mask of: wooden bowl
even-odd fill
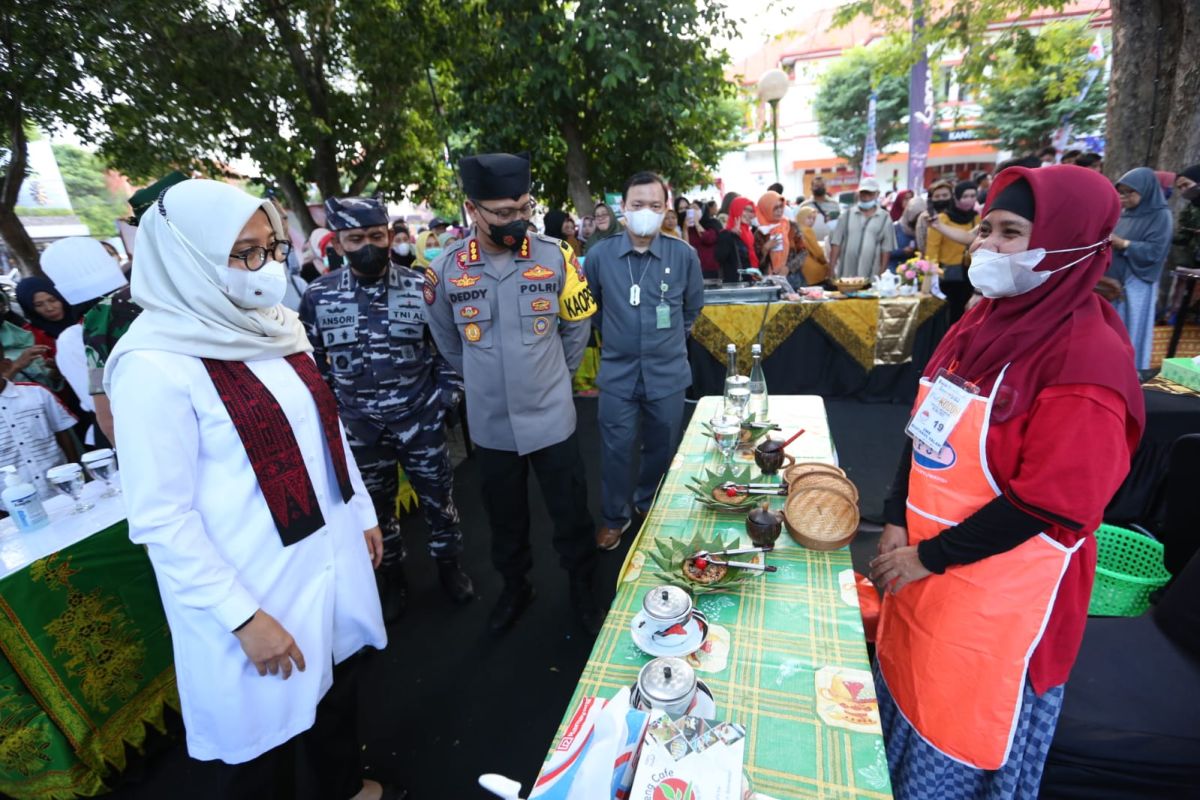
[[[795,479],[801,476],[815,472],[820,472],[838,475],[845,476],[845,472],[839,468],[831,464],[812,462],[799,462],[783,468],[781,472],[782,480],[790,486]]]
[[[811,488],[793,492],[787,499],[784,510],[785,527],[796,542],[807,548],[820,551],[834,550],[848,545],[856,535],[860,519],[857,504],[846,492],[830,488]]]

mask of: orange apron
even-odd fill
[[[880,670],[900,712],[924,740],[951,759],[978,769],[997,770],[1007,761],[1018,719],[1029,659],[1044,632],[1060,582],[1073,551],[1041,533],[1009,551],[908,584],[898,593],[885,595],[879,623],[877,649]],[[913,546],[958,523],[1001,494],[987,466],[986,441],[991,408],[1003,377],[1002,372],[990,397],[974,396],[939,453],[915,441],[907,507],[908,543]],[[914,408],[918,408],[930,390],[931,382],[923,378]]]

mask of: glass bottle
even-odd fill
[[[752,367],[749,379],[749,389],[750,393],[749,406],[749,419],[755,422],[766,422],[768,418],[768,391],[762,364],[761,346],[757,343],[752,345]]]

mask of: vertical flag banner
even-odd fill
[[[910,71],[907,188],[919,196],[924,190],[924,176],[936,118],[932,80],[930,74],[927,49],[923,48],[920,60],[913,65]],[[924,23],[922,13],[922,0],[913,0],[913,39],[915,44],[920,40]]]
[[[1077,108],[1086,98],[1104,66],[1105,50],[1101,36],[1098,32],[1086,57],[1091,66],[1085,77],[1084,85],[1075,100],[1074,104]],[[1052,139],[1052,144],[1059,152],[1059,158],[1071,140],[1072,128],[1071,121],[1074,111],[1065,113],[1061,122]]]
[[[876,178],[878,149],[876,142],[876,116],[877,96],[873,90],[870,95],[867,118],[867,129],[861,170],[860,181],[869,178]]]

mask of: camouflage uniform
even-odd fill
[[[418,497],[431,532],[428,545],[431,555],[440,560],[457,559],[463,547],[458,514],[452,498],[453,475],[443,424],[445,413],[456,405],[463,393],[462,380],[435,350],[427,332],[422,294],[423,274],[393,263],[378,281],[362,282],[345,266],[312,282],[301,302],[300,315],[314,349],[314,358],[337,398],[351,448],[376,509],[384,535],[384,564],[396,566],[406,555],[395,510],[398,483],[397,464],[403,467]]]
[[[141,307],[131,299],[131,287],[126,286],[106,296],[86,313],[83,319],[83,338],[88,367],[88,390],[91,395],[104,394],[103,381],[105,366],[112,349],[142,311]]]

